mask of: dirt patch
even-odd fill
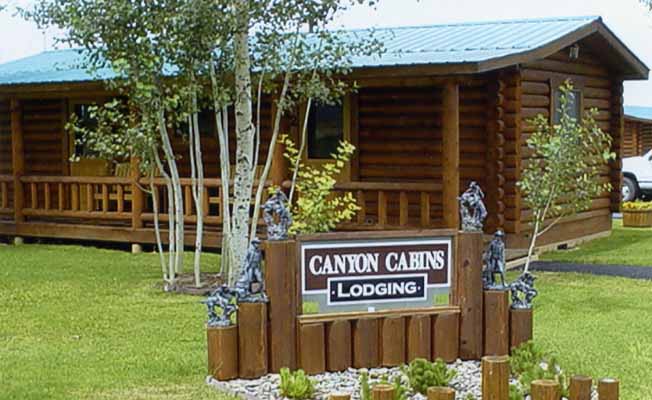
[[[219,273],[202,273],[200,274],[202,286],[196,287],[193,273],[182,273],[177,279],[177,284],[173,291],[177,293],[199,296],[205,296],[223,283]]]

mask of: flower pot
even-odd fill
[[[623,210],[623,227],[652,227],[652,210]]]

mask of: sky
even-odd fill
[[[617,36],[649,66],[652,67],[652,13],[636,0],[475,0],[380,0],[377,8],[355,7],[339,17],[335,24],[339,27],[354,28],[399,26],[524,18],[593,15],[602,16],[605,22]],[[9,5],[9,11],[0,13],[0,63],[20,58],[53,48],[57,31],[41,32],[33,24],[13,15],[12,9],[16,6],[28,6],[31,0],[0,0],[0,4]],[[640,105],[652,107],[652,81],[625,82],[625,103],[629,105]]]

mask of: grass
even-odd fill
[[[205,386],[206,364],[204,322],[205,310],[196,297],[165,294],[160,289],[160,272],[155,254],[132,255],[124,252],[69,246],[25,245],[18,247],[0,245],[0,399],[212,399],[225,400],[225,396]],[[645,399],[652,390],[652,318],[652,282],[587,276],[540,273],[537,282],[541,295],[536,301],[535,324],[535,339],[560,355],[562,365],[568,369],[597,377],[614,376],[623,380],[622,399]],[[207,255],[204,259],[209,266],[217,263],[216,257]]]
[[[613,229],[611,236],[589,242],[573,249],[549,252],[542,255],[540,259],[565,262],[589,264],[607,264],[641,266],[652,266],[652,229],[638,228],[622,228],[622,220],[614,220]]]

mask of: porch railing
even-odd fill
[[[9,175],[0,175],[0,215],[9,215],[13,214],[13,207],[12,203],[11,195],[13,188],[13,176]]]

